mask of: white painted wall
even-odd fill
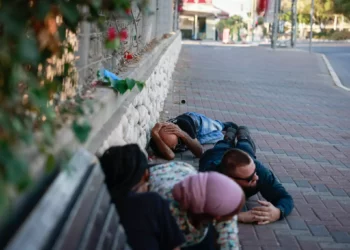
[[[215,40],[215,29],[216,29],[215,27],[217,22],[216,19],[212,18],[207,18],[206,21],[206,39],[211,40]]]

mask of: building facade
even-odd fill
[[[183,0],[183,8],[180,17],[180,29],[182,33],[183,39],[206,40],[217,40],[218,35],[216,29],[216,25],[218,21],[222,18],[228,18],[229,14],[213,5],[213,0]]]

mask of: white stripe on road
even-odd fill
[[[348,88],[344,86],[336,73],[333,68],[329,61],[325,55],[326,54],[321,54],[328,69],[336,86],[337,86],[347,91],[350,91],[350,88]]]

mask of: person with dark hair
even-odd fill
[[[186,243],[182,247],[183,250],[211,250],[215,249],[228,250],[239,249],[237,218],[236,214],[241,210],[245,201],[245,197],[241,188],[237,183],[224,175],[217,173],[198,173],[194,167],[184,162],[172,162],[170,163],[158,165],[150,168],[150,190],[160,194],[170,202],[170,209],[186,239]]]
[[[260,162],[256,158],[256,148],[253,140],[247,127],[235,125],[228,129],[223,141],[218,142],[213,148],[206,151],[200,159],[199,166],[199,171],[216,171],[226,175],[236,181],[243,189],[247,198],[252,196],[259,192],[267,201],[257,201],[261,205],[249,211],[240,212],[238,216],[239,222],[265,224],[279,220],[290,214],[294,206],[293,200],[291,196],[285,189],[272,172]]]
[[[132,243],[138,247],[132,249],[168,249],[177,245],[181,238],[174,226],[173,218],[186,241],[181,245],[183,250],[216,250],[215,236],[221,250],[239,249],[238,237],[237,218],[236,214],[240,211],[245,201],[244,195],[241,187],[228,177],[218,173],[198,173],[194,167],[186,163],[176,162],[153,166],[147,170],[147,162],[139,147],[135,145],[128,145],[123,147],[113,147],[107,150],[101,158],[101,164],[106,177],[106,182],[111,195],[126,229],[127,234],[131,239]],[[155,201],[156,194],[150,192],[155,192],[165,199],[167,203]],[[152,247],[157,242],[168,243],[165,247]],[[172,217],[170,218],[164,206],[171,210]],[[149,193],[136,194],[136,191],[140,189]],[[161,209],[156,206],[159,202],[163,205]],[[214,234],[215,229],[220,237]],[[159,233],[163,236],[158,238]],[[152,243],[146,241],[151,239]],[[210,226],[213,222],[215,226]],[[159,232],[160,228],[164,230]]]
[[[193,112],[188,112],[171,119],[167,122],[162,123],[158,123],[152,128],[151,139],[149,145],[154,154],[162,157],[168,160],[174,159],[176,152],[183,152],[189,149],[196,157],[200,157],[202,155],[203,151],[201,144],[214,143],[224,138],[222,131],[229,127],[234,123],[228,122],[223,123],[223,122],[209,118],[201,114]]]
[[[101,167],[105,175],[105,182],[120,217],[121,222],[126,232],[128,242],[133,250],[179,250],[181,245],[185,242],[184,237],[170,211],[168,202],[155,192],[148,192],[148,183],[149,175],[147,158],[138,145],[134,144],[123,146],[115,146],[108,149],[104,153],[100,158]]]

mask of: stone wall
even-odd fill
[[[146,14],[139,9],[135,1],[132,1],[132,13],[130,19],[117,13],[111,13],[106,16],[105,28],[113,27],[118,31],[123,30],[127,30],[129,35],[127,39],[121,43],[121,47],[114,51],[105,49],[104,43],[106,32],[102,32],[96,25],[85,22],[81,23],[78,36],[79,44],[78,52],[77,69],[79,73],[79,88],[82,89],[96,77],[97,70],[103,67],[113,72],[118,72],[121,65],[125,63],[124,54],[127,51],[136,56],[142,52],[145,46],[155,39],[159,39],[165,34],[176,31],[177,27],[173,25],[174,19],[177,14],[176,8],[177,4],[177,0],[149,0],[149,7],[150,12]]]
[[[100,154],[113,145],[123,145],[129,143],[138,143],[141,148],[145,148],[150,137],[150,131],[158,119],[164,105],[164,101],[167,95],[173,73],[181,48],[181,35],[179,31],[170,37],[161,41],[151,52],[144,54],[142,60],[136,65],[130,67],[128,72],[120,76],[127,77],[145,81],[146,85],[141,92],[136,88],[129,92],[123,95],[117,95],[113,90],[102,88],[98,88],[95,98],[103,103],[100,108],[94,115],[91,122],[94,126],[89,140],[85,145],[91,152]]]
[[[149,20],[146,26],[149,32],[159,35],[166,31],[172,35],[166,39],[160,38],[158,43],[153,50],[144,52],[137,63],[127,64],[123,69],[124,73],[118,74],[122,78],[132,78],[137,80],[146,82],[146,86],[141,92],[136,88],[121,95],[108,88],[99,88],[93,93],[94,97],[94,112],[89,119],[92,126],[88,141],[83,145],[79,144],[75,138],[70,127],[66,126],[57,131],[56,141],[53,149],[53,153],[58,155],[64,149],[67,151],[73,152],[82,146],[89,150],[90,152],[99,154],[112,145],[122,145],[128,143],[137,143],[144,149],[149,138],[151,128],[156,123],[163,106],[171,81],[171,77],[181,49],[181,36],[180,32],[169,32],[167,29],[178,26],[173,24],[172,20],[173,16],[168,16],[170,22],[165,22],[156,26],[159,28],[152,27],[156,21]],[[44,168],[46,159],[37,153],[37,148],[33,147],[23,148],[23,153],[27,155],[31,160],[30,167],[32,176],[40,176]],[[85,77],[79,74],[81,84],[90,84],[95,78],[95,72],[89,71],[88,76]],[[78,63],[78,69],[89,68],[89,67],[96,69],[95,62],[87,67],[82,65],[82,60],[89,60],[89,53],[80,53],[84,58],[80,57]],[[163,9],[169,9],[169,3],[173,1],[168,1],[168,5],[163,3]],[[79,47],[80,52],[83,44],[80,40]],[[88,39],[87,43],[89,48],[93,50]],[[93,33],[86,34],[90,39]],[[95,54],[99,54],[91,51],[90,55]],[[107,70],[116,71],[108,67]],[[84,27],[90,30],[90,26]],[[96,46],[97,50],[102,48]],[[103,60],[108,57],[104,57],[100,60]],[[145,38],[148,42],[150,38]]]
[[[150,137],[150,131],[158,119],[164,105],[164,101],[167,95],[173,71],[175,67],[181,47],[181,37],[178,33],[175,38],[165,52],[159,59],[154,68],[150,73],[146,80],[146,86],[133,100],[128,106],[125,113],[121,116],[120,121],[104,142],[99,150],[99,154],[103,152],[112,145],[123,145],[129,143],[138,143],[141,148],[145,148]]]

